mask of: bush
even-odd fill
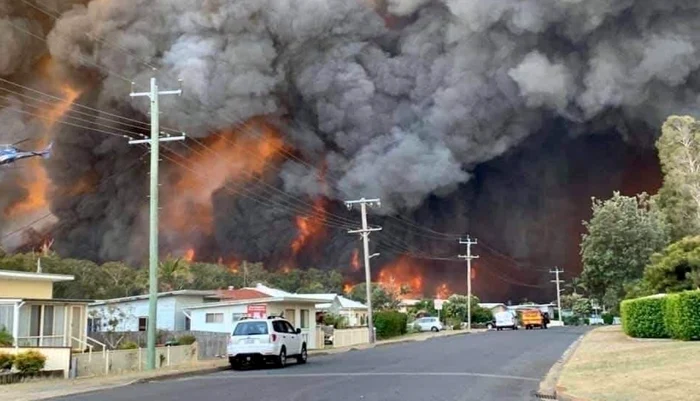
[[[573,315],[569,316],[565,316],[563,317],[563,321],[564,325],[569,326],[577,326],[581,324],[581,320],[580,317]]]
[[[4,326],[0,329],[0,346],[12,346],[14,341],[12,335],[8,332]]]
[[[196,342],[196,337],[192,335],[184,335],[180,337],[179,337],[177,341],[180,345],[190,345]]]
[[[14,361],[14,355],[12,354],[2,352],[1,354],[0,352],[0,371],[7,370],[11,369]]]
[[[46,359],[44,355],[37,351],[30,350],[15,355],[14,360],[14,365],[17,370],[24,374],[33,374],[37,373],[43,369],[45,365]]]
[[[687,340],[695,340],[700,339],[700,291],[691,291],[687,292],[672,294],[667,297],[664,310],[665,314],[665,324],[669,335],[674,339]]]
[[[664,338],[669,337],[665,321],[666,301],[666,297],[647,297],[623,301],[621,305],[621,312],[622,324],[624,332],[631,337],[648,338]]]
[[[605,325],[612,325],[614,318],[613,314],[609,313],[605,313],[601,316],[603,320]]]
[[[471,310],[472,318],[472,323],[486,323],[492,321],[494,318],[492,312],[488,309],[478,306],[477,306]]]
[[[125,341],[121,343],[120,343],[118,347],[117,348],[121,350],[126,350],[135,349],[139,348],[139,344],[133,341]]]
[[[398,336],[407,333],[407,315],[396,311],[380,311],[373,315],[374,325],[376,329],[377,337],[383,339]]]
[[[344,329],[348,327],[347,319],[343,316],[335,314],[327,313],[323,315],[323,322],[325,325],[332,326],[336,329]]]

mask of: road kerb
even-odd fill
[[[576,349],[582,341],[591,331],[578,337],[567,349],[558,360],[550,369],[543,381],[540,382],[539,389],[535,392],[535,396],[539,399],[545,399],[562,400],[560,392],[557,385],[559,378],[564,366],[574,353]],[[578,400],[571,398],[566,399],[572,401]]]

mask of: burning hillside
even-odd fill
[[[375,279],[405,285],[425,294],[464,290],[464,264],[412,256],[453,256],[461,251],[451,233],[469,233],[506,255],[505,259],[484,247],[476,250],[484,257],[477,269],[475,291],[487,299],[515,291],[525,296],[542,291],[527,285],[547,285],[549,278],[528,266],[565,266],[568,271],[577,270],[580,222],[589,212],[589,196],[608,196],[613,189],[654,191],[659,185],[659,168],[651,145],[660,122],[669,114],[697,109],[700,65],[700,5],[682,0],[572,1],[370,0],[242,0],[189,2],[173,0],[0,0],[0,128],[0,144],[31,138],[37,147],[53,140],[55,152],[51,160],[31,160],[0,172],[0,244],[11,251],[48,235],[55,239],[54,250],[66,256],[140,263],[147,253],[147,173],[141,161],[145,148],[129,146],[125,137],[148,134],[148,102],[130,100],[131,81],[141,90],[154,73],[164,89],[183,79],[184,96],[161,98],[162,127],[186,132],[192,140],[163,146],[161,252],[234,265],[241,260],[262,261],[274,268],[316,267],[341,270],[352,284],[364,275],[357,239],[345,231],[360,224],[358,216],[341,205],[344,199],[379,197],[383,206],[370,214],[370,222],[385,229],[372,235],[371,252],[382,253],[373,262]]]

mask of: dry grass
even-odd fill
[[[668,340],[643,340],[631,339],[624,335],[619,326],[596,329],[587,335],[564,368],[558,384],[569,395],[593,401],[685,401],[700,400],[700,342],[683,342]]]

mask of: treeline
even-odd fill
[[[232,287],[254,286],[258,282],[290,292],[309,293],[343,293],[343,276],[336,270],[303,269],[295,269],[288,272],[267,270],[261,263],[246,263],[245,269],[240,265],[236,270],[224,265],[195,262],[190,263],[182,259],[166,259],[159,265],[159,291],[169,291],[187,289],[208,290]],[[42,272],[49,273],[75,275],[75,281],[54,283],[54,297],[59,298],[84,299],[105,299],[145,294],[148,289],[148,267],[135,267],[119,262],[111,262],[99,264],[86,260],[63,258],[51,252],[43,254],[39,253],[9,254],[0,251],[0,270],[37,271],[37,261],[40,257]]]
[[[584,224],[586,230],[581,245],[583,272],[579,279],[574,279],[570,288],[572,292],[592,298],[611,311],[618,312],[620,300],[659,293],[671,293],[700,288],[700,123],[691,117],[672,116],[663,125],[661,135],[656,144],[664,177],[662,188],[653,197],[643,193],[636,196],[626,196],[616,193],[608,200],[593,199],[593,217]],[[579,304],[585,303],[578,299]]]

